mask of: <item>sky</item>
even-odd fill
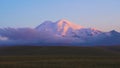
[[[9,27],[18,28],[29,27],[34,28],[39,25],[43,22],[47,20],[50,20],[54,22],[59,20],[62,19],[66,19],[74,23],[78,24],[87,28],[91,28],[90,27],[98,29],[102,31],[108,31],[115,30],[120,32],[120,0],[0,0],[0,28],[5,28]]]

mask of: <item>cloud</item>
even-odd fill
[[[3,41],[9,40],[8,37],[4,37],[0,36],[0,40]]]

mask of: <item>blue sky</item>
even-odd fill
[[[96,28],[100,30],[105,31],[116,30],[120,32],[120,0],[0,0],[0,28],[11,27],[17,28],[20,27],[31,27],[33,28],[40,24],[44,21],[47,20],[56,21],[64,18],[69,20],[74,23],[79,24],[86,27],[91,27]]]

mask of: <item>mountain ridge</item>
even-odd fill
[[[12,44],[10,45],[14,44],[14,45],[18,44],[29,45],[29,44],[34,45],[34,44],[41,45],[51,45],[49,44],[54,45],[97,45],[95,44],[100,45],[119,45],[120,43],[120,33],[114,30],[113,30],[109,32],[105,32],[98,30],[94,28],[86,28],[80,25],[75,24],[65,19],[60,19],[62,20],[59,20],[55,22],[50,21],[46,21],[41,24],[35,28],[34,29],[30,28],[20,28],[14,29],[16,28],[8,28],[0,29],[0,45],[4,45],[5,44],[7,45]]]

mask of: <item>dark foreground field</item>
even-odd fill
[[[120,68],[120,46],[110,46],[92,47],[78,47],[68,46],[70,47],[64,46],[43,46],[45,47],[39,46],[14,46],[12,47],[1,47],[0,50],[0,68]]]

